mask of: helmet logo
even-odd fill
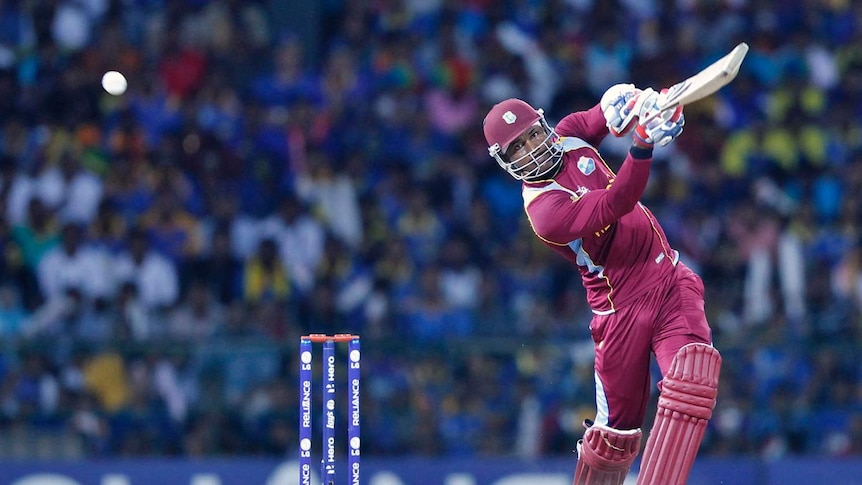
[[[502,118],[506,123],[510,125],[515,123],[517,119],[516,115],[510,111],[506,111],[502,116]]]

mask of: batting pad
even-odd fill
[[[685,484],[702,440],[716,401],[721,362],[721,357],[717,350],[706,344],[695,343],[683,346],[677,353],[671,363],[670,368],[662,381],[656,417],[646,445],[637,484],[642,485],[670,485]]]
[[[593,425],[586,430],[583,439],[579,441],[577,446],[578,458],[573,485],[621,485],[624,481],[632,463],[639,452],[642,434],[641,429],[627,430],[620,430],[600,425]]]

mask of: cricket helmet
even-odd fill
[[[538,179],[556,171],[561,162],[563,154],[558,135],[548,124],[541,109],[536,109],[524,101],[511,97],[493,106],[483,121],[484,134],[489,147],[489,155],[496,160],[501,167],[517,180],[526,180]],[[530,152],[512,161],[506,153],[511,143],[534,125],[540,126],[544,131],[545,139]],[[549,159],[552,163],[546,164]]]

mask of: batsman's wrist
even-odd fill
[[[652,150],[654,143],[647,142],[642,138],[636,134],[632,138],[632,147]]]
[[[634,141],[629,151],[632,158],[641,160],[648,159],[652,158],[653,154],[653,145],[641,145]]]

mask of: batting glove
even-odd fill
[[[656,103],[659,98],[658,94],[653,91],[649,97],[642,105],[640,119],[647,119],[646,123],[639,123],[634,131],[633,138],[634,145],[645,148],[651,148],[655,145],[666,146],[674,140],[682,133],[685,120],[682,106],[663,112],[657,116],[650,117],[657,109]]]
[[[606,125],[612,135],[619,137],[628,132],[632,129],[639,114],[645,97],[642,96],[645,92],[637,88],[632,84],[616,84],[605,91],[600,101],[600,107],[606,120]],[[653,92],[649,87],[646,94]]]

